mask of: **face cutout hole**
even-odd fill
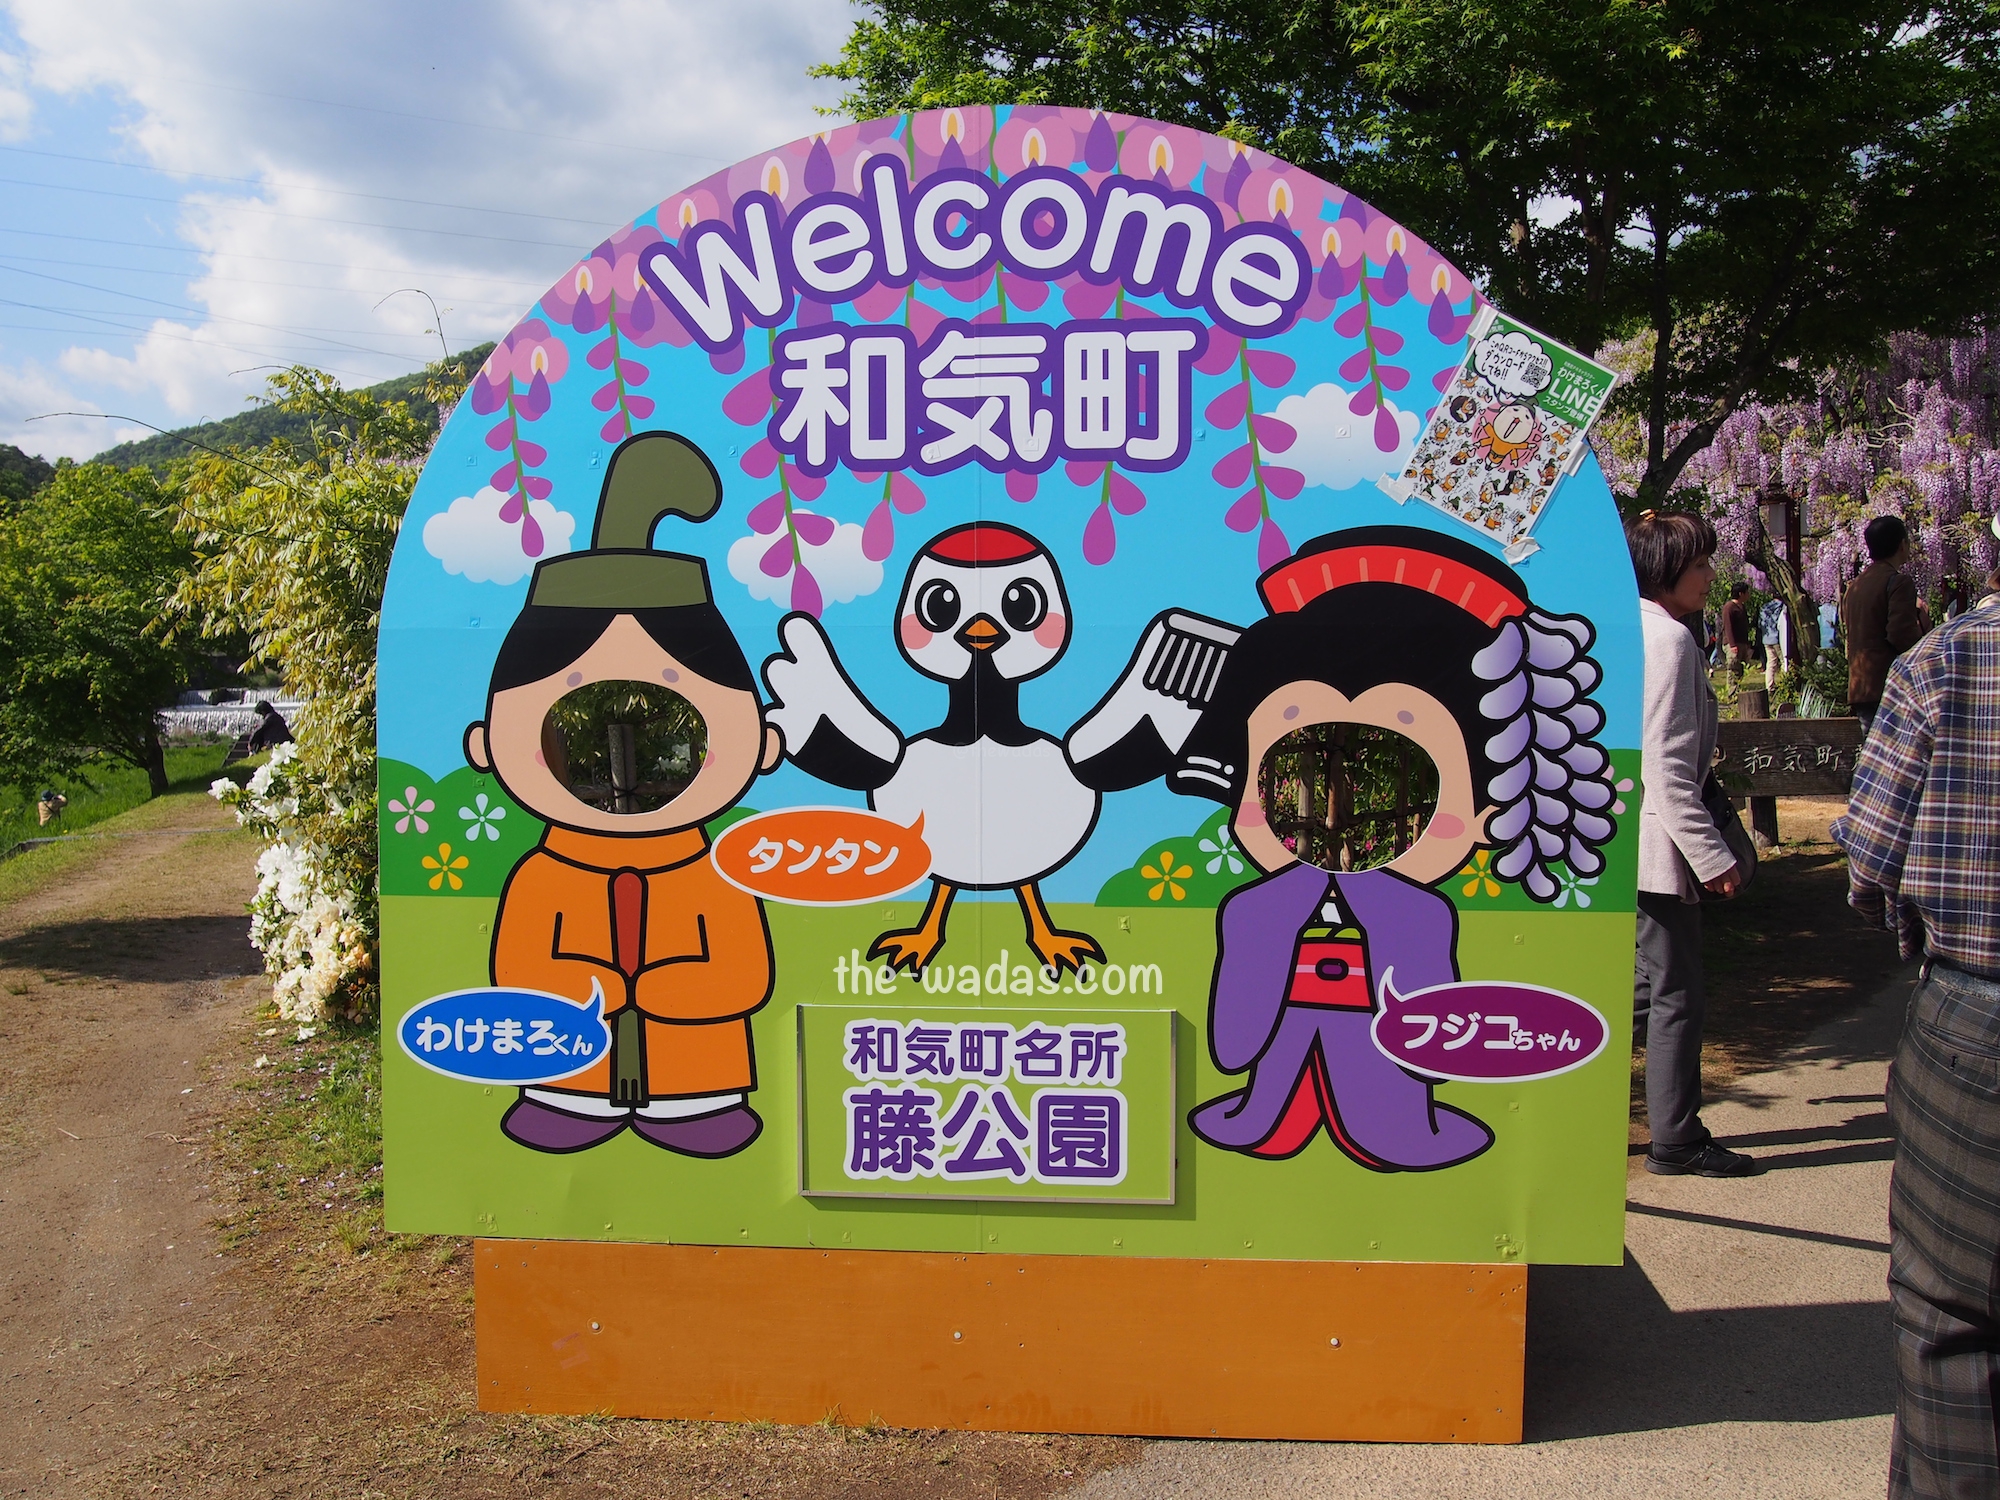
[[[578,800],[607,813],[634,815],[654,812],[682,794],[704,763],[707,746],[706,724],[689,701],[664,686],[632,680],[608,680],[587,684],[566,694],[549,710],[542,727],[542,755],[549,770]]]
[[[1437,768],[1427,753],[1411,739],[1378,726],[1346,723],[1320,723],[1290,732],[1272,745],[1259,768],[1258,795],[1270,831],[1302,861],[1328,871],[1349,872],[1380,867],[1410,849],[1437,809],[1440,782]]]

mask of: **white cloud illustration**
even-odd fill
[[[522,550],[521,522],[502,520],[499,513],[510,497],[489,486],[474,495],[456,498],[446,511],[433,516],[424,524],[423,540],[426,551],[441,561],[447,573],[461,574],[470,581],[511,584],[526,576],[539,560],[569,552],[576,519],[545,500],[530,500],[530,513],[542,532],[543,544],[539,557],[527,557]]]
[[[1279,402],[1273,415],[1295,428],[1299,436],[1291,449],[1271,456],[1270,461],[1301,471],[1309,485],[1320,485],[1336,490],[1371,483],[1385,474],[1401,473],[1413,449],[1421,424],[1420,415],[1385,403],[1401,431],[1401,442],[1394,453],[1384,453],[1374,443],[1375,413],[1356,417],[1348,406],[1353,393],[1332,382],[1319,383],[1302,395],[1290,395]]]
[[[801,555],[827,603],[845,603],[878,590],[884,573],[880,562],[868,559],[862,552],[863,527],[846,522],[837,526],[824,545],[801,544]],[[746,586],[752,597],[790,608],[792,586],[790,572],[775,578],[762,571],[761,559],[778,538],[754,533],[738,539],[729,549],[728,564],[731,576]]]

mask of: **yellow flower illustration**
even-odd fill
[[[1192,865],[1182,864],[1176,867],[1176,857],[1171,849],[1163,849],[1158,856],[1158,868],[1151,864],[1141,865],[1141,875],[1158,883],[1150,886],[1149,900],[1158,901],[1169,892],[1174,901],[1185,900],[1186,888],[1177,882],[1193,875]]]
[[[435,891],[442,889],[447,879],[452,890],[462,889],[463,883],[458,872],[469,868],[469,858],[462,854],[453,858],[450,843],[442,843],[438,846],[437,857],[423,856],[421,863],[424,868],[436,871],[429,880],[429,888]]]
[[[1488,869],[1491,853],[1488,849],[1475,852],[1472,861],[1457,874],[1471,877],[1462,888],[1462,894],[1469,897],[1478,895],[1482,882],[1488,897],[1498,897],[1501,893],[1501,887],[1492,877]]]

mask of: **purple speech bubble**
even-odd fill
[[[1454,982],[1399,995],[1393,986],[1393,969],[1385,973],[1380,988],[1381,1005],[1370,1029],[1377,1049],[1404,1068],[1433,1077],[1462,1082],[1520,1082],[1557,1076],[1593,1061],[1609,1042],[1609,1027],[1603,1015],[1590,1004],[1565,993],[1541,987],[1495,981]]]

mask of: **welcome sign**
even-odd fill
[[[1535,551],[1443,504],[1402,505],[1382,487],[1423,471],[1462,379],[1536,384],[1511,344],[1474,357],[1491,315],[1467,277],[1406,229],[1340,189],[1241,143],[1112,113],[1027,107],[936,111],[826,130],[666,195],[579,260],[500,342],[445,427],[414,495],[387,587],[379,658],[388,1218],[396,1231],[659,1242],[1174,1257],[1615,1262],[1622,1250],[1640,661],[1634,591],[1615,510],[1570,412],[1555,481],[1532,493]],[[1555,442],[1551,360],[1531,415]]]

